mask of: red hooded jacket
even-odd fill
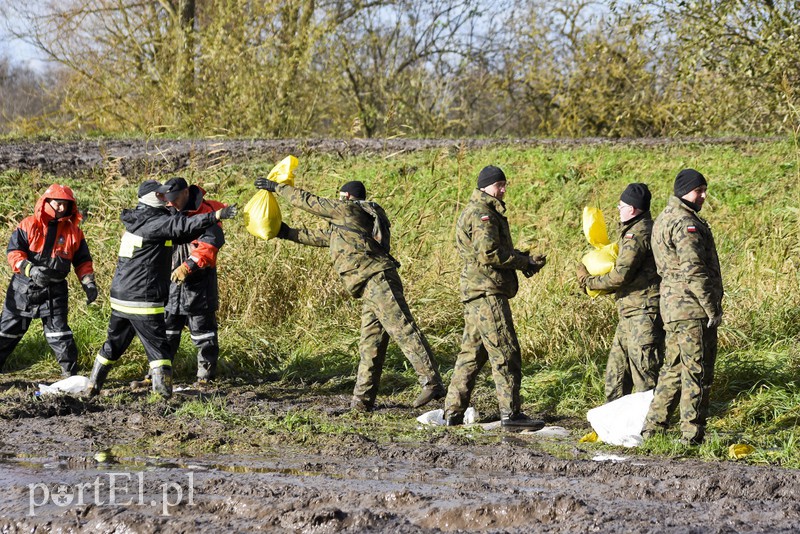
[[[94,272],[91,255],[83,233],[79,226],[82,216],[78,210],[76,200],[72,191],[69,187],[53,183],[36,202],[34,214],[22,220],[12,234],[7,251],[7,259],[14,272],[6,298],[6,306],[13,312],[28,316],[41,316],[67,311],[67,284],[66,279],[46,287],[48,295],[44,303],[31,306],[28,297],[32,280],[20,272],[19,264],[26,259],[34,265],[46,267],[63,273],[66,277],[73,265],[78,279]],[[58,219],[48,200],[67,200],[71,202],[68,214]]]

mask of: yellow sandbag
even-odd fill
[[[753,446],[746,444],[734,444],[729,447],[729,457],[732,459],[740,459],[750,454],[756,450]]]
[[[590,275],[594,276],[598,276],[606,274],[614,268],[619,248],[617,243],[612,243],[593,250],[587,253],[582,257],[581,261],[587,269]]]
[[[596,207],[585,206],[583,212],[583,230],[588,242],[595,248],[599,248],[609,244],[607,229],[602,211]]]
[[[590,275],[595,276],[606,274],[614,268],[616,259],[618,255],[618,243],[612,243],[588,252],[582,257],[581,261],[587,269]],[[586,292],[592,299],[610,292],[606,290],[596,290],[586,288]]]
[[[243,211],[243,221],[249,233],[257,237],[267,240],[274,238],[280,230],[282,219],[279,205],[273,194],[264,190],[259,190],[246,204]],[[294,177],[293,173],[299,162],[296,157],[290,155],[277,164],[269,173],[268,179],[276,182],[290,185],[294,185]]]

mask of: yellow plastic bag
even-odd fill
[[[602,212],[599,208],[586,206],[583,211],[583,230],[587,240],[595,249],[582,256],[581,261],[593,277],[606,274],[613,269],[618,255],[618,243],[609,243],[606,225]],[[587,289],[587,294],[592,298],[608,293],[608,291]]]
[[[249,233],[257,237],[267,240],[274,238],[280,230],[282,219],[279,204],[272,193],[264,190],[259,190],[248,202],[244,207],[243,221]],[[294,185],[294,171],[299,163],[297,158],[290,155],[277,164],[269,173],[268,179],[276,182],[290,185]]]
[[[734,444],[729,447],[729,457],[732,459],[740,459],[752,453],[756,450],[753,446],[746,444]]]
[[[607,229],[603,214],[599,208],[595,207],[585,206],[583,212],[583,230],[588,242],[595,248],[600,248],[609,244]]]
[[[599,440],[597,433],[595,431],[591,431],[579,439],[579,443],[591,443],[598,442]]]

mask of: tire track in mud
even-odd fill
[[[124,176],[140,173],[173,173],[189,167],[202,169],[220,167],[233,162],[256,161],[276,161],[290,153],[300,156],[310,153],[336,154],[342,158],[367,153],[380,154],[385,157],[419,150],[442,149],[453,151],[498,146],[514,146],[525,147],[542,146],[565,148],[593,145],[665,146],[722,144],[727,145],[742,145],[780,140],[785,138],[724,137],[720,138],[651,138],[629,139],[588,138],[576,139],[295,139],[274,140],[208,139],[181,140],[169,139],[129,140],[31,141],[0,141],[0,171],[12,170],[25,171],[38,170],[45,173],[68,174],[97,170]]]

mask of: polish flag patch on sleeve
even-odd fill
[[[482,216],[481,216],[480,220],[484,222],[489,221],[490,217],[488,215],[484,215]]]
[[[687,232],[692,233],[696,233],[697,231],[697,230],[696,226],[692,225],[691,225],[687,227]]]
[[[633,233],[626,233],[624,237],[626,238],[624,239],[633,239],[635,237]]]

